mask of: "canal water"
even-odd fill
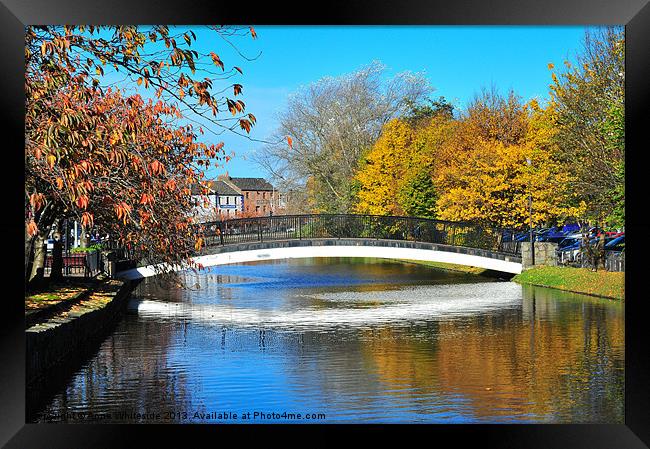
[[[372,259],[302,259],[215,267],[200,274],[187,274],[186,281],[192,289],[170,288],[148,279],[134,293],[126,315],[99,349],[36,415],[35,421],[202,423],[291,422],[530,423],[622,423],[624,418],[624,305],[619,302],[531,287],[497,279],[438,270],[414,264]]]

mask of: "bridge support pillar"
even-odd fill
[[[534,242],[535,262],[535,266],[543,265],[550,266],[557,266],[557,250],[558,244],[550,242]],[[532,267],[532,261],[531,246],[530,242],[522,242],[521,245],[522,265],[522,269],[525,270]]]

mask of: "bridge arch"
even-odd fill
[[[500,252],[483,249],[419,242],[379,239],[361,239],[320,238],[322,239],[309,239],[259,242],[248,242],[219,246],[210,246],[205,253],[193,259],[205,267],[248,262],[300,258],[327,257],[364,257],[439,262],[478,267],[509,274],[517,274],[522,271],[521,258]],[[125,271],[118,275],[126,279],[137,279],[157,275],[156,266],[146,266]]]
[[[519,242],[514,240],[512,231],[487,227],[474,223],[456,222],[414,217],[330,214],[311,214],[307,215],[284,215],[234,219],[196,224],[197,230],[204,238],[206,246],[193,259],[206,267],[226,264],[265,260],[316,257],[369,257],[426,261],[449,263],[479,267],[516,275],[522,271]],[[148,266],[117,273],[120,278],[134,279],[153,276],[158,272],[155,266]]]

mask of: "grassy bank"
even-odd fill
[[[416,264],[449,271],[460,272],[470,274],[474,274],[478,275],[485,274],[489,271],[483,268],[461,265],[445,263],[425,261],[412,260],[404,259],[399,259],[400,262],[404,262]]]
[[[519,283],[554,288],[567,291],[615,299],[624,299],[624,273],[620,272],[611,272],[601,271],[593,272],[585,268],[557,267],[537,267],[525,271],[515,276],[512,280]]]

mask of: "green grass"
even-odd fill
[[[586,268],[557,267],[543,266],[529,269],[514,277],[512,280],[519,283],[554,288],[567,291],[615,299],[624,300],[624,272],[611,272],[601,271],[593,272]]]
[[[85,253],[103,249],[101,244],[96,244],[91,246],[83,248],[84,247],[77,247],[72,249],[70,253]]]
[[[25,296],[25,310],[39,309],[53,305],[57,303],[65,301],[86,290],[86,287],[78,286],[51,286],[48,290]]]
[[[29,300],[34,301],[59,301],[62,299],[60,295],[51,293],[42,293],[44,294],[39,294],[33,295],[29,297]]]

